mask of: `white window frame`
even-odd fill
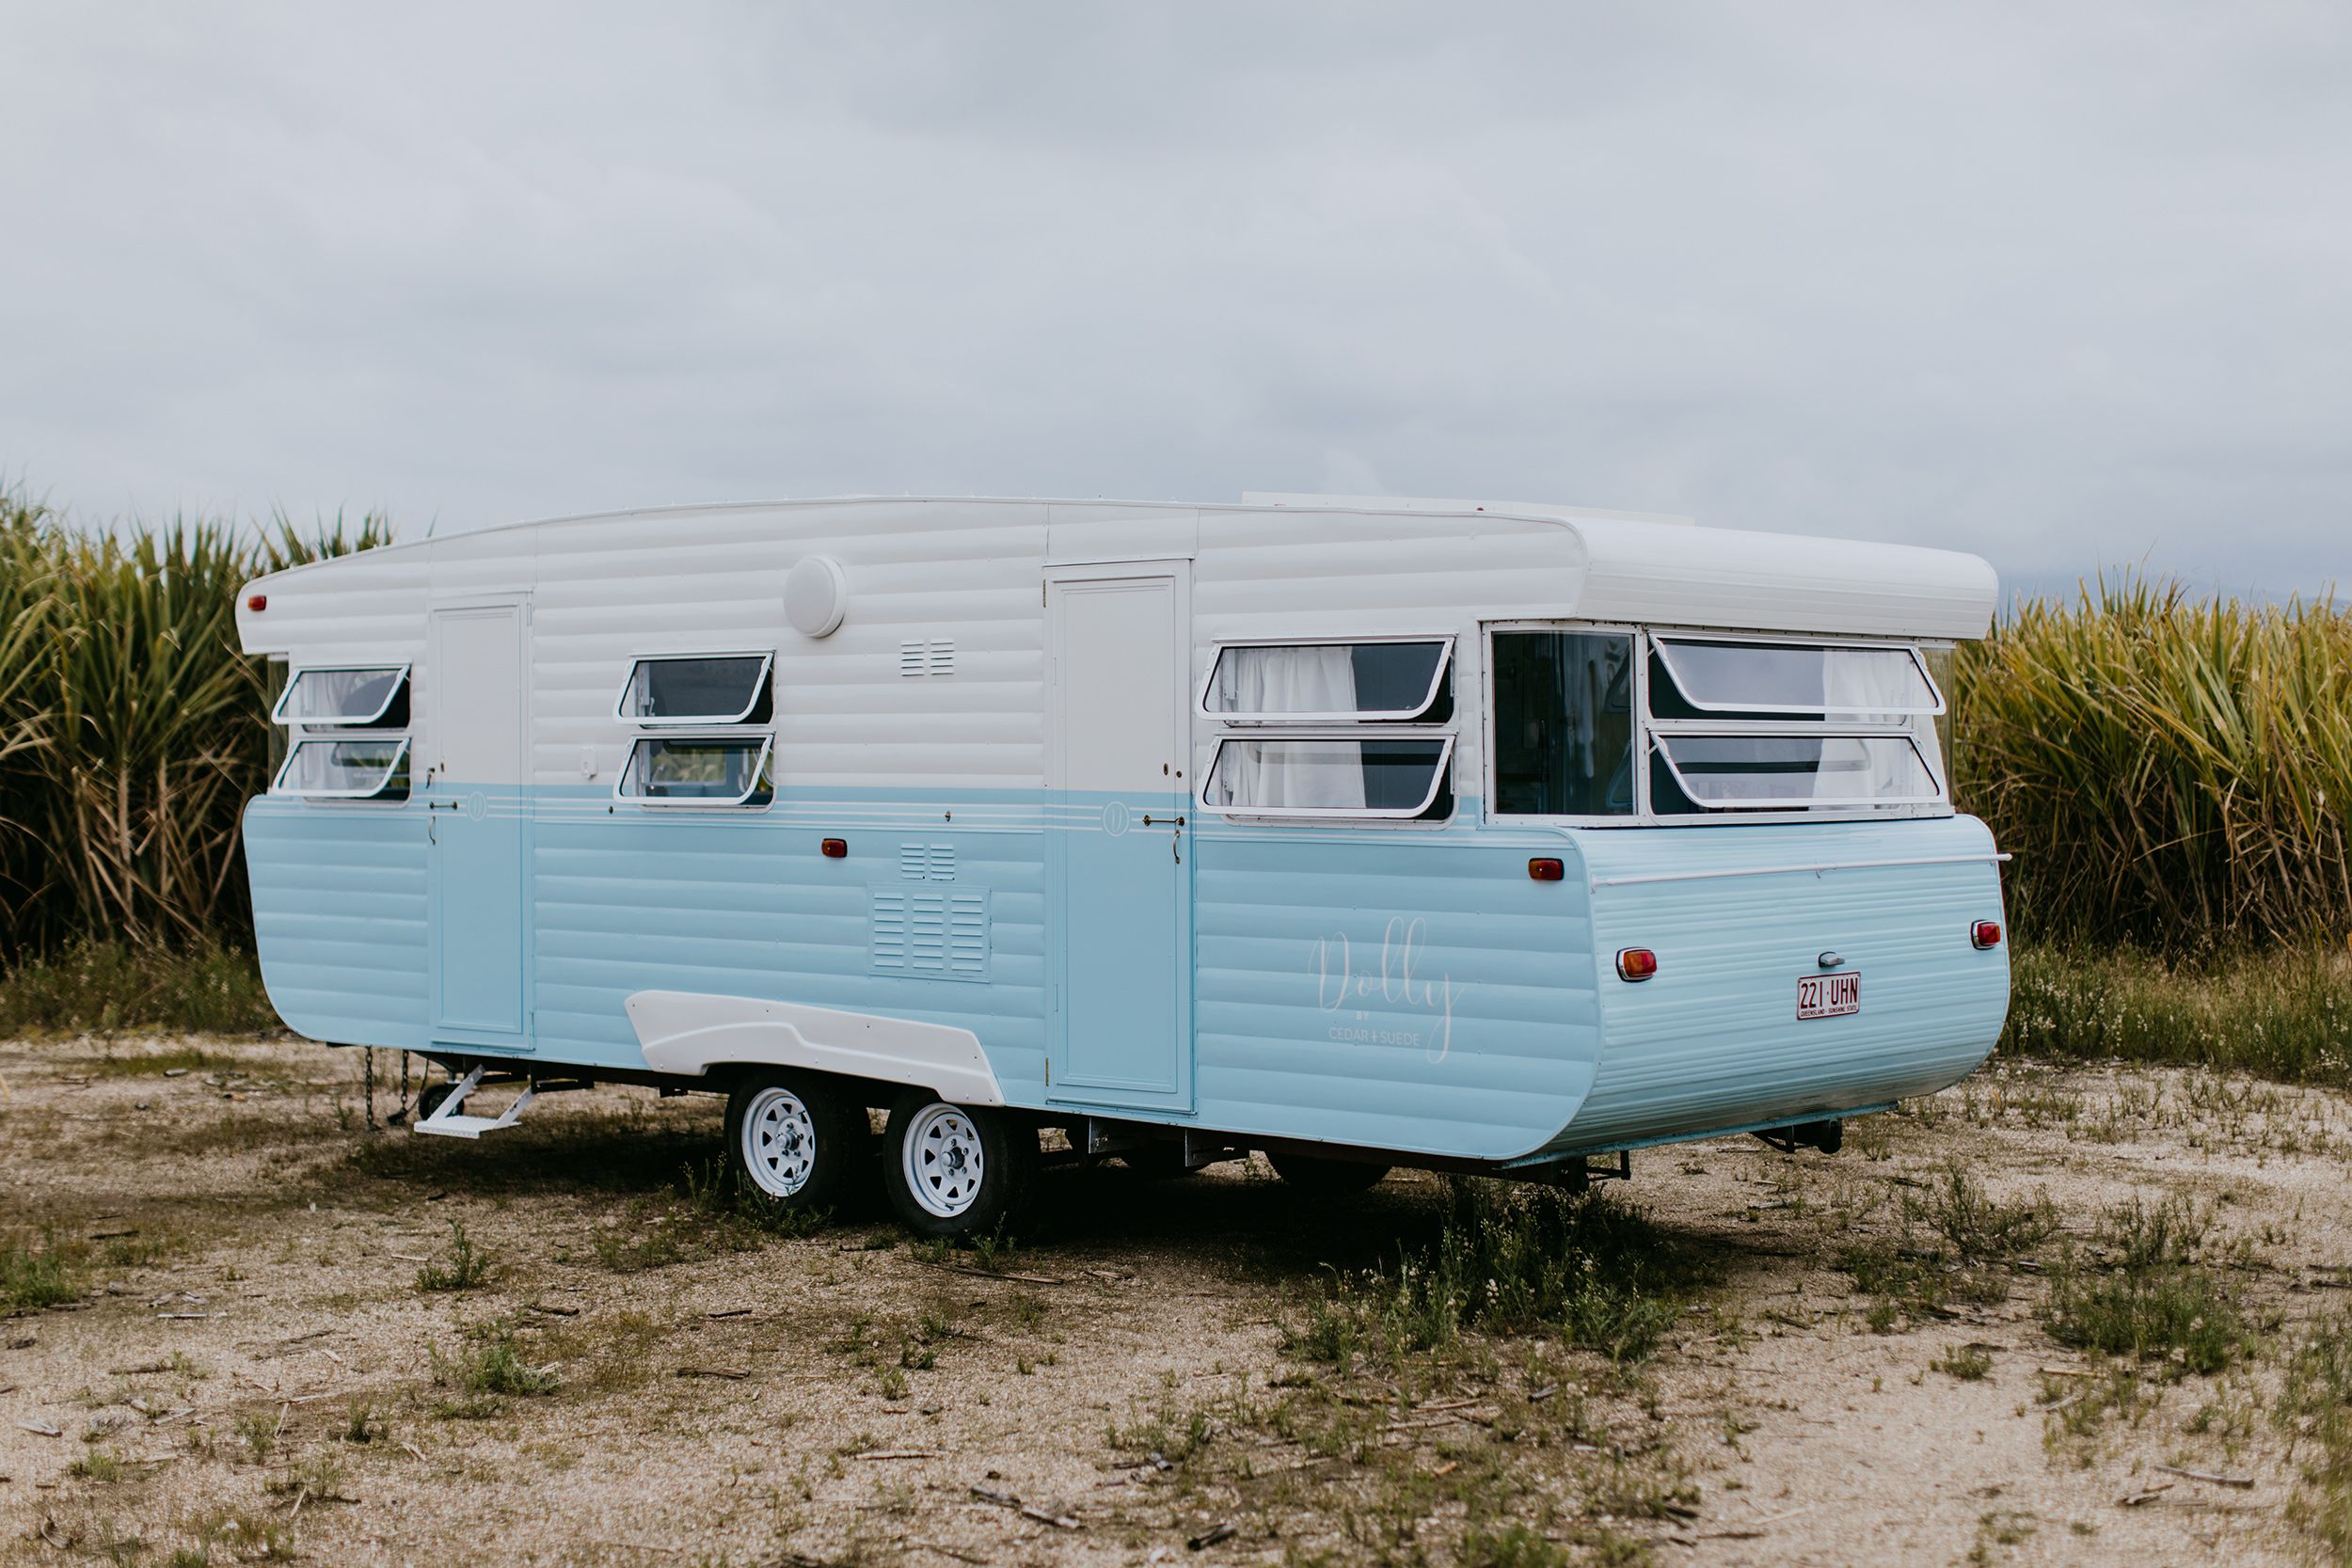
[[[1862,811],[1872,808],[1909,807],[1943,802],[1942,781],[1908,729],[1818,726],[1793,733],[1784,726],[1679,723],[1658,731],[1660,758],[1687,798],[1704,813],[1749,814],[1765,811],[1802,811],[1814,816],[1813,807]],[[1670,742],[1686,736],[1692,738],[1736,738],[1744,736],[1810,740],[1856,739],[1899,740],[1909,747],[1933,788],[1931,793],[1913,796],[1824,797],[1808,796],[1798,798],[1753,797],[1719,801],[1708,800],[1692,789],[1674,755]]]
[[[1201,810],[1231,819],[1317,819],[1332,822],[1378,821],[1411,821],[1422,817],[1450,783],[1457,735],[1450,728],[1390,726],[1375,727],[1257,730],[1216,736],[1197,799]],[[1441,746],[1428,791],[1417,805],[1406,807],[1278,807],[1215,803],[1208,799],[1226,746],[1238,742],[1330,741],[1366,743],[1406,740],[1438,741]]]
[[[1893,638],[1876,640],[1536,617],[1512,617],[1481,622],[1482,796],[1479,821],[1490,827],[1612,829],[1704,827],[1720,823],[1828,823],[1941,818],[1956,816],[1947,762],[1919,746],[1919,723],[1933,733],[1933,715],[1913,715],[1897,724],[1833,726],[1820,720],[1803,729],[1829,734],[1839,728],[1866,735],[1900,735],[1912,740],[1937,784],[1937,795],[1904,804],[1883,800],[1856,807],[1808,801],[1803,806],[1703,808],[1696,812],[1660,813],[1655,807],[1651,775],[1657,737],[1681,730],[1789,735],[1789,724],[1769,721],[1656,720],[1650,717],[1650,651],[1660,638],[1815,646],[1906,647],[1919,657],[1923,644]],[[1552,632],[1627,636],[1632,640],[1632,707],[1635,810],[1628,815],[1508,815],[1497,813],[1493,637],[1510,632]],[[1942,693],[1930,673],[1931,689]]]
[[[1516,619],[1482,623],[1482,721],[1485,747],[1481,821],[1493,826],[1572,826],[1622,827],[1656,825],[1650,816],[1647,792],[1646,659],[1644,627],[1617,623]],[[1548,633],[1625,637],[1629,642],[1630,711],[1629,717],[1633,732],[1634,811],[1615,814],[1502,814],[1496,810],[1498,749],[1494,728],[1496,717],[1493,639],[1499,633]]]
[[[363,727],[379,722],[404,690],[410,689],[413,677],[413,661],[400,660],[299,665],[291,669],[286,685],[272,707],[272,723],[306,729],[336,729]],[[364,717],[340,716],[329,718],[296,717],[286,714],[286,705],[303,677],[310,673],[389,672],[396,675],[381,705],[373,713]]]
[[[770,800],[753,805],[751,797],[758,792],[760,780],[766,776],[774,754],[774,734],[767,731],[685,735],[665,733],[634,736],[614,780],[613,796],[615,802],[654,810],[766,810],[772,805],[776,787],[771,779]],[[700,742],[741,746],[756,739],[758,745],[756,763],[750,775],[752,783],[740,795],[733,799],[709,797],[664,798],[630,794],[626,791],[638,749],[649,743]]]
[[[762,693],[771,691],[775,655],[773,650],[737,649],[634,655],[614,705],[613,716],[618,721],[647,729],[670,729],[692,726],[714,726],[744,723],[758,705]],[[653,663],[733,658],[759,658],[759,672],[752,689],[752,695],[742,708],[732,715],[644,716],[624,711],[640,667]]]
[[[386,786],[410,758],[411,737],[405,736],[359,736],[338,735],[295,737],[289,746],[287,754],[271,784],[269,793],[305,800],[361,801],[382,800]],[[307,746],[370,744],[396,744],[394,756],[374,788],[364,790],[301,789],[289,787],[287,782],[301,750]],[[405,797],[387,803],[405,803]]]
[[[1196,711],[1210,721],[1229,725],[1279,725],[1370,723],[1393,726],[1418,722],[1435,705],[1452,672],[1455,650],[1455,634],[1450,633],[1301,637],[1232,640],[1216,643],[1196,697]],[[1217,671],[1228,649],[1314,647],[1438,643],[1440,651],[1429,689],[1419,705],[1410,710],[1351,710],[1337,712],[1240,713],[1220,710],[1209,706]]]
[[[1898,715],[1906,718],[1943,716],[1948,703],[1927,665],[1921,650],[1915,643],[1767,634],[1690,633],[1652,628],[1648,636],[1649,644],[1673,679],[1677,692],[1692,707],[1708,714],[1745,713],[1811,717],[1821,722],[1838,722],[1836,716],[1859,711]],[[1674,643],[1702,642],[1873,652],[1899,651],[1907,655],[1933,701],[1931,706],[1875,706],[1867,710],[1837,709],[1821,705],[1703,702],[1691,695],[1690,685],[1674,661]]]

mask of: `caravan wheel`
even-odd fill
[[[907,1097],[893,1110],[886,1137],[886,1180],[893,1204],[905,1224],[924,1236],[959,1239],[995,1232],[1017,1214],[1039,1160],[1035,1130],[991,1110],[951,1104],[919,1094]]]
[[[726,1123],[726,1139],[731,1167],[743,1195],[781,1210],[812,1211],[834,1208],[866,1139],[862,1113],[824,1081],[801,1074],[778,1071],[753,1075],[739,1085],[731,1097]]]

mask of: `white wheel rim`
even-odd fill
[[[818,1158],[817,1138],[813,1117],[806,1104],[796,1095],[782,1087],[768,1087],[755,1094],[745,1112],[740,1138],[742,1164],[756,1186],[771,1196],[787,1198],[799,1195],[813,1175]]]
[[[917,1204],[930,1213],[944,1218],[956,1218],[971,1209],[978,1198],[985,1180],[985,1159],[978,1127],[965,1111],[946,1103],[932,1103],[914,1114],[908,1125],[901,1150],[905,1178]]]

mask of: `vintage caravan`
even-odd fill
[[[1057,1128],[1079,1154],[1170,1171],[1260,1148],[1288,1180],[1330,1189],[1368,1183],[1395,1163],[1578,1181],[1594,1157],[1737,1130],[1833,1148],[1841,1120],[1955,1082],[1988,1055],[2008,1006],[1998,855],[1984,825],[1953,812],[1940,730],[1939,654],[1988,628],[1994,576],[1964,553],[1725,531],[1551,506],[1253,495],[1238,506],[881,498],[633,512],[490,529],[300,567],[251,582],[238,612],[246,649],[284,661],[284,763],[245,820],[262,974],[286,1023],[316,1040],[421,1052],[458,1082],[418,1131],[472,1136],[511,1122],[538,1091],[610,1080],[729,1095],[726,1145],[742,1179],[781,1205],[825,1206],[878,1172],[909,1224],[946,1236],[1001,1225]],[[464,1108],[485,1083],[520,1090],[495,1117]]]

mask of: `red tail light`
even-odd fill
[[[1998,946],[2002,940],[2002,928],[1999,923],[1991,921],[1978,921],[1971,927],[1971,938],[1973,945],[1979,950],[1988,950]]]
[[[1659,961],[1653,950],[1636,947],[1621,950],[1616,958],[1616,970],[1622,979],[1630,982],[1644,981],[1654,976],[1659,971]]]
[[[821,840],[820,848],[822,855],[827,858],[846,858],[848,851],[846,839],[830,837]]]
[[[247,610],[254,612],[261,612],[266,610],[268,601],[265,594],[255,594],[248,596],[246,603]]]
[[[1540,881],[1562,881],[1565,874],[1564,862],[1556,858],[1534,858],[1528,861],[1528,873],[1531,879]]]

